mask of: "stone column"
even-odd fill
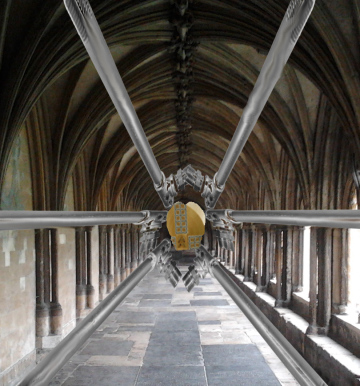
[[[84,227],[76,227],[75,230],[76,252],[76,313],[78,318],[81,317],[83,312],[86,307],[86,268],[85,231]]]
[[[237,244],[236,242],[237,249],[235,265],[235,274],[239,274],[241,273],[241,269],[242,251],[242,245],[243,247],[242,238],[242,234],[243,230],[240,228],[238,228],[237,231],[236,235],[237,239]]]
[[[282,256],[283,260],[282,277],[282,285],[281,289],[282,293],[283,306],[287,306],[290,304],[292,293],[292,260],[294,255],[293,244],[293,236],[292,227],[288,227],[283,230],[283,249]]]
[[[293,257],[291,262],[292,274],[292,292],[301,292],[303,289],[303,265],[304,243],[304,227],[294,227],[289,227],[288,231],[289,235],[289,244],[291,241],[292,249],[292,255]]]
[[[327,334],[330,322],[331,312],[331,270],[332,248],[332,228],[318,228],[317,234],[318,254],[318,298],[317,317],[318,333]]]
[[[266,289],[269,279],[269,248],[270,240],[269,233],[267,228],[263,228],[263,247],[262,262],[262,266],[261,285],[262,291]]]
[[[105,296],[107,287],[107,280],[105,268],[106,256],[106,226],[102,225],[98,226],[99,232],[99,300],[103,300]]]
[[[263,232],[264,234],[263,228],[257,225],[256,225],[254,229],[255,229],[256,243],[256,248],[257,252],[256,257],[254,263],[254,267],[255,265],[254,271],[256,271],[255,282],[256,280],[256,291],[258,292],[262,291],[262,260],[264,251],[263,244]]]
[[[123,225],[121,228],[121,272],[121,281],[125,280],[126,276],[126,226]]]
[[[270,280],[275,278],[275,232],[276,226],[272,225],[273,226],[268,227],[268,241],[267,262],[267,282],[268,284]]]
[[[121,254],[121,229],[119,225],[114,226],[114,286],[116,287],[120,284],[121,280],[120,268]]]
[[[95,290],[92,284],[92,231],[93,227],[86,227],[85,229],[86,243],[86,251],[87,273],[87,285],[86,283],[87,306],[88,308],[93,309],[95,306]]]
[[[310,323],[306,333],[309,334],[317,334],[317,297],[318,275],[317,247],[317,228],[311,227],[310,242],[310,287],[309,296],[310,300],[309,305],[309,319]]]
[[[109,293],[113,291],[114,287],[114,267],[113,242],[113,226],[109,225],[106,232],[107,242],[106,241],[107,247],[107,292]]]
[[[348,229],[332,229],[332,235],[333,245],[332,252],[333,256],[332,283],[332,313],[341,314],[345,314],[347,311],[347,298],[348,288],[347,284],[348,270]]]
[[[44,260],[49,257],[44,255],[44,229],[35,230],[35,247],[36,269],[36,337],[43,337],[48,335],[50,330],[49,321],[50,316],[49,303],[45,303],[45,271]]]
[[[251,225],[249,224],[244,228],[243,229],[243,238],[244,242],[243,249],[243,269],[244,281],[251,281],[251,266],[252,244],[252,234]]]
[[[282,307],[283,305],[282,290],[282,282],[283,276],[282,278],[283,261],[282,238],[283,234],[281,228],[277,228],[274,230],[275,234],[275,251],[274,255],[275,261],[275,265],[276,287],[276,297],[275,306],[278,307]]]
[[[131,257],[132,255],[131,263],[131,267],[130,268],[132,273],[137,267],[138,265],[138,254],[139,252],[138,247],[137,228],[134,226],[132,226],[130,231],[131,233]]]
[[[63,321],[63,314],[61,305],[59,304],[58,293],[59,282],[58,273],[58,229],[50,229],[51,259],[51,294],[50,317],[50,333],[57,335],[62,335]]]
[[[131,228],[129,225],[126,230],[126,267],[125,265],[126,273],[126,277],[130,276],[131,270],[132,250],[132,248]]]

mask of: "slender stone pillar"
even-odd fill
[[[252,233],[251,224],[247,225],[245,229],[243,229],[244,235],[244,240],[245,244],[244,249],[244,270],[243,268],[244,281],[251,281],[251,257],[253,253],[252,239],[253,235]]]
[[[120,269],[121,277],[121,281],[125,280],[126,276],[126,228],[125,226],[121,226],[121,271]]]
[[[332,237],[333,242],[332,259],[333,266],[332,273],[332,313],[341,314],[345,314],[347,311],[347,297],[348,289],[347,285],[348,269],[348,229],[332,229],[333,234]]]
[[[273,225],[269,227],[268,228],[268,242],[267,247],[268,245],[267,258],[267,277],[266,282],[269,283],[269,281],[275,278],[275,233],[276,227],[277,226]]]
[[[44,259],[49,257],[44,257],[44,250],[43,246],[44,242],[44,229],[35,230],[35,246],[36,268],[36,337],[43,337],[48,335],[50,330],[49,321],[50,316],[49,303],[45,303],[45,274]]]
[[[63,323],[63,314],[61,305],[59,304],[58,293],[59,282],[58,273],[58,229],[50,229],[51,259],[51,294],[50,317],[50,333],[57,335],[62,335]]]
[[[113,249],[114,244],[113,237],[113,226],[109,225],[107,228],[106,234],[107,240],[107,292],[109,293],[113,291],[114,287],[114,256],[113,252],[114,248]]]
[[[270,245],[269,234],[267,229],[266,226],[263,230],[262,239],[263,239],[262,252],[262,259],[261,286],[259,290],[257,287],[257,291],[264,291],[266,288],[269,281],[269,260],[268,256],[269,252],[269,243]]]
[[[126,277],[130,276],[131,270],[132,250],[132,246],[131,229],[129,225],[126,230],[126,267],[125,265],[126,273]]]
[[[317,234],[318,254],[318,300],[317,315],[318,333],[327,334],[330,322],[331,312],[331,269],[332,247],[332,228],[318,228]]]
[[[98,226],[99,232],[99,300],[103,300],[105,296],[107,287],[107,280],[105,268],[106,256],[106,240],[107,242],[106,233],[106,226],[102,225]]]
[[[85,231],[84,227],[75,228],[76,248],[76,313],[78,318],[82,316],[82,314],[86,307],[86,267],[85,244]]]
[[[310,242],[310,287],[309,296],[310,300],[309,305],[309,326],[307,330],[307,334],[317,334],[317,297],[318,275],[318,270],[317,247],[317,228],[311,227]]]
[[[116,287],[120,284],[121,280],[120,268],[121,254],[121,229],[119,225],[114,226],[114,286]]]
[[[275,236],[275,251],[274,255],[275,261],[275,265],[276,287],[276,297],[275,306],[278,307],[282,307],[283,305],[282,290],[282,281],[283,277],[282,273],[283,267],[283,261],[282,238],[283,234],[281,228],[277,228],[274,230]]]
[[[235,266],[235,274],[239,274],[241,273],[241,269],[242,251],[243,247],[242,238],[243,229],[238,227],[236,235],[237,239],[237,250]]]
[[[256,274],[255,278],[256,282],[256,290],[257,292],[261,292],[263,290],[262,285],[262,266],[263,268],[262,261],[264,252],[263,243],[263,235],[264,231],[262,227],[258,226],[255,226],[256,232],[256,248],[257,252],[255,260],[255,268]]]
[[[283,260],[282,275],[282,280],[281,278],[282,283],[281,290],[282,296],[283,306],[287,306],[290,304],[292,293],[292,257],[294,254],[293,245],[292,240],[293,242],[293,234],[292,227],[288,227],[283,230],[283,247],[282,256]]]
[[[131,262],[131,266],[130,268],[132,273],[137,267],[138,265],[138,245],[137,230],[135,226],[132,226],[130,230],[131,234],[131,255],[132,257]]]
[[[95,290],[92,284],[92,231],[93,227],[86,227],[85,229],[86,243],[86,254],[87,276],[86,283],[87,281],[86,288],[87,301],[86,303],[88,308],[92,309],[95,308]]]
[[[291,262],[292,264],[292,292],[301,292],[303,289],[303,266],[304,244],[304,227],[299,227],[293,226],[295,227],[289,227],[288,231],[290,235],[292,247],[292,255],[293,257]],[[290,238],[289,241],[290,244]]]

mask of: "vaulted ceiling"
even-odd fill
[[[89,0],[93,9],[159,164],[166,176],[189,164],[212,178],[218,169],[240,118],[245,105],[288,5],[289,0]],[[89,58],[61,0],[3,0],[0,5],[0,182],[3,181],[12,143],[25,125],[28,137],[34,192],[34,209],[62,210],[68,182],[73,180],[75,193],[75,210],[96,210],[161,209],[162,205],[150,178]],[[286,67],[232,173],[217,206],[244,209],[332,209],[349,208],[353,187],[352,172],[360,162],[360,38],[360,6],[358,0],[318,1]],[[203,205],[203,200],[198,193],[188,188],[178,199],[191,200]],[[179,71],[180,66],[186,66],[185,74]]]

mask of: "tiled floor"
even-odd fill
[[[292,386],[297,384],[291,375],[214,278],[206,278],[188,294],[181,281],[175,291],[158,272],[154,269],[112,314],[55,377],[51,385],[80,386],[124,385],[151,386],[217,386],[245,385],[270,386],[283,385]]]

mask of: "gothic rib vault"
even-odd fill
[[[187,17],[185,21],[178,15],[177,7],[170,1],[94,1],[92,6],[113,53],[119,69],[160,166],[166,175],[173,173],[183,164],[183,158],[205,174],[212,176],[220,164],[263,61],[286,9],[288,2],[188,2]],[[122,210],[161,209],[161,203],[149,187],[151,182],[82,46],[60,1],[40,6],[37,1],[28,2],[25,9],[15,1],[8,1],[2,9],[2,55],[1,164],[6,166],[12,144],[23,124],[35,128],[28,133],[32,154],[34,175],[38,176],[33,209],[62,210],[67,184],[73,178],[76,191],[75,210]],[[334,1],[332,5],[316,4],[313,15],[291,57],[280,82],[276,87],[230,178],[218,206],[238,209],[344,209],[349,207],[352,191],[352,167],[358,163],[359,146],[358,119],[359,85],[356,32],[358,27],[356,2]],[[188,79],[178,80],[176,71],[178,64],[174,58],[174,41],[180,24],[185,22],[190,41]],[[184,99],[187,132],[180,123],[183,116],[179,110],[180,97]],[[200,203],[197,195],[190,190],[185,198]]]

